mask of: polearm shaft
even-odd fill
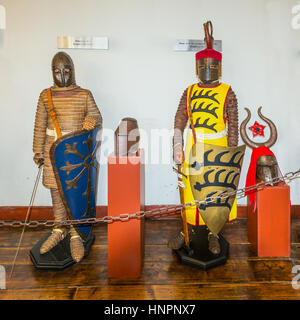
[[[20,248],[23,238],[26,226],[26,223],[29,221],[30,217],[31,210],[33,206],[36,195],[37,190],[39,183],[40,178],[42,170],[43,164],[40,164],[39,166],[39,170],[36,178],[33,190],[28,208],[26,215],[25,221],[19,241],[17,248],[17,250],[13,261],[12,268],[10,274],[9,279],[11,279],[14,269],[15,264]]]

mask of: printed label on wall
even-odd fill
[[[6,29],[6,10],[4,6],[2,5],[0,5],[0,30],[2,30]]]
[[[174,45],[174,51],[200,51],[205,49],[206,47],[205,41],[204,40],[182,39],[177,39]],[[214,40],[214,46],[213,44],[214,49],[220,52],[222,52],[222,40]]]
[[[108,39],[107,37],[103,37],[83,36],[82,37],[76,36],[58,36],[57,39],[57,45],[58,49],[89,49],[104,50],[108,50]]]

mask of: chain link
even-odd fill
[[[220,194],[216,197],[211,197],[205,200],[200,201],[198,200],[194,200],[186,204],[182,204],[170,206],[166,206],[146,211],[140,211],[133,213],[124,213],[117,216],[107,216],[100,218],[90,218],[79,220],[68,220],[61,222],[57,222],[52,220],[44,221],[30,221],[25,223],[24,221],[10,221],[0,220],[0,227],[10,227],[17,228],[25,226],[32,228],[43,227],[48,228],[52,228],[56,226],[64,226],[88,224],[107,223],[113,223],[117,221],[126,222],[132,219],[142,219],[146,217],[154,217],[174,213],[186,207],[191,207],[198,206],[202,204],[206,205],[219,199],[222,200],[235,195],[239,199],[245,197],[245,192],[256,190],[260,190],[269,185],[276,184],[280,182],[290,183],[292,181],[300,177],[300,169],[294,172],[289,172],[282,177],[277,177],[267,182],[263,182],[231,192],[225,192]]]

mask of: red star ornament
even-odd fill
[[[252,131],[253,137],[257,137],[255,136],[259,135],[264,137],[264,130],[266,126],[264,126],[260,124],[256,121],[255,121],[254,125],[248,128]]]

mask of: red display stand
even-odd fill
[[[124,213],[133,213],[144,210],[144,188],[145,182],[143,154],[141,149],[137,156],[123,157],[116,157],[112,154],[108,159],[108,216],[118,216]],[[144,219],[131,219],[125,222],[118,221],[108,225],[108,277],[113,278],[136,278],[141,275],[144,253]]]
[[[248,206],[248,239],[257,253],[258,257],[290,257],[290,187],[284,184],[265,188],[256,192],[256,209],[253,213],[253,206]]]

